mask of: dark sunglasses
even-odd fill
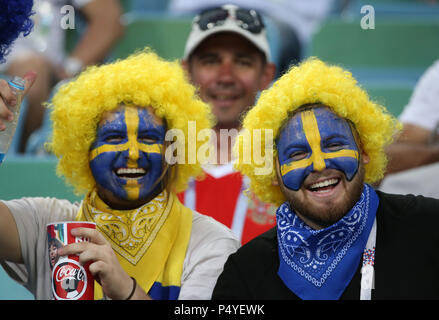
[[[198,24],[199,28],[204,31],[212,28],[218,26],[223,25],[224,23],[230,15],[229,9],[219,8],[214,8],[212,9],[208,9],[201,12],[194,23]],[[264,29],[264,25],[261,17],[259,13],[254,10],[240,9],[235,10],[236,24],[243,29],[248,31],[254,34],[258,34]]]

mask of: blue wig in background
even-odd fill
[[[32,11],[33,5],[33,0],[0,0],[0,63],[5,62],[5,56],[10,52],[10,48],[12,44],[19,35],[27,36],[31,32],[33,25],[33,21],[29,18],[34,12]]]

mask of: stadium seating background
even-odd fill
[[[397,116],[408,102],[414,86],[423,71],[439,57],[439,5],[433,6],[421,1],[411,0],[353,0],[342,10],[335,10],[320,27],[306,51],[306,56],[316,56],[327,62],[338,64],[349,69],[372,98],[388,108],[389,112]],[[125,57],[136,50],[149,46],[165,59],[177,59],[181,57],[190,25],[191,17],[172,17],[166,10],[167,1],[159,0],[121,0],[126,13],[123,18],[127,32],[108,57],[108,61]],[[2,199],[10,199],[28,196],[48,196],[68,199],[72,201],[80,200],[55,172],[56,160],[53,156],[42,155],[41,151],[51,129],[48,113],[43,128],[34,134],[26,155],[18,155],[13,144],[0,169],[0,193]],[[0,267],[0,299],[34,299],[29,292],[9,278]],[[361,29],[360,22],[362,17],[361,8],[365,5],[372,5],[375,11],[375,29]],[[78,35],[76,31],[70,31],[67,36],[67,48],[71,48]],[[22,109],[26,112],[26,101]],[[17,137],[20,133],[20,126],[17,130]]]

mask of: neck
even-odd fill
[[[142,206],[151,201],[164,190],[158,187],[156,190],[145,198],[131,200],[115,198],[116,197],[109,197],[103,192],[98,191],[97,194],[100,200],[112,210],[131,210],[136,209]]]
[[[316,221],[308,218],[295,210],[296,215],[308,226],[314,230],[321,230],[326,228],[330,226],[331,224],[328,225],[321,222]],[[290,202],[291,209],[293,207]]]

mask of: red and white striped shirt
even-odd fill
[[[180,201],[193,210],[212,217],[228,227],[233,231],[243,244],[271,228],[275,225],[275,217],[276,207],[262,202],[249,192],[244,192],[248,187],[248,178],[242,176],[239,172],[235,171],[231,163],[225,165],[209,166],[203,167],[205,174],[205,179],[201,181],[191,180],[188,187],[185,192],[179,194]]]

